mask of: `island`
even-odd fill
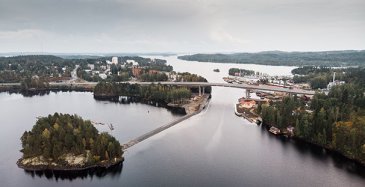
[[[18,167],[22,168],[28,171],[41,171],[45,170],[62,171],[76,171],[97,168],[107,168],[119,164],[124,161],[122,147],[117,140],[106,132],[99,133],[89,120],[84,120],[80,117],[76,115],[54,113],[53,115],[49,115],[46,117],[39,117],[36,123],[33,127],[31,131],[25,131],[21,137],[22,148],[21,151],[23,155],[17,162]]]

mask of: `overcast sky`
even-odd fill
[[[278,50],[291,51],[306,51],[356,49],[365,49],[365,0],[0,0],[0,52],[145,52],[226,52]]]

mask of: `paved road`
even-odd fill
[[[70,78],[69,83],[73,83],[74,82],[78,79],[77,74],[77,70],[79,66],[80,65],[76,65],[72,72],[71,73],[71,80]]]

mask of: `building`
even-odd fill
[[[108,76],[104,73],[100,74],[99,73],[99,77],[103,79],[106,79],[107,77]]]
[[[96,69],[95,68],[95,65],[93,64],[88,64],[88,67],[92,70]]]
[[[158,74],[160,72],[157,70],[150,70],[149,69],[148,74],[152,75],[153,74]]]
[[[247,109],[252,108],[256,105],[256,101],[251,99],[246,99],[243,98],[239,99],[240,108],[241,107],[245,108]]]
[[[101,70],[106,70],[107,68],[107,66],[103,65],[101,66],[100,67]]]
[[[112,64],[118,64],[118,57],[112,57]]]
[[[142,74],[143,70],[143,69],[139,67],[133,66],[132,69],[132,74],[134,77],[138,77]]]
[[[139,63],[133,60],[127,60],[125,61],[129,64],[132,64],[132,66],[138,66],[139,64]]]
[[[328,83],[330,84],[327,85],[327,90],[329,90],[334,86],[345,84],[345,81],[343,81],[335,80],[335,76],[336,72],[334,72],[333,77],[333,81]]]

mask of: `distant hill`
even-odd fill
[[[254,53],[250,53],[216,54],[199,54],[179,56],[178,58],[183,60],[204,62],[225,63],[253,64],[271,65],[284,66],[303,66],[307,65],[324,66],[356,66],[365,64],[365,50],[356,51],[354,50],[347,50],[343,51],[333,51],[311,52],[293,52],[273,51],[269,51]]]

